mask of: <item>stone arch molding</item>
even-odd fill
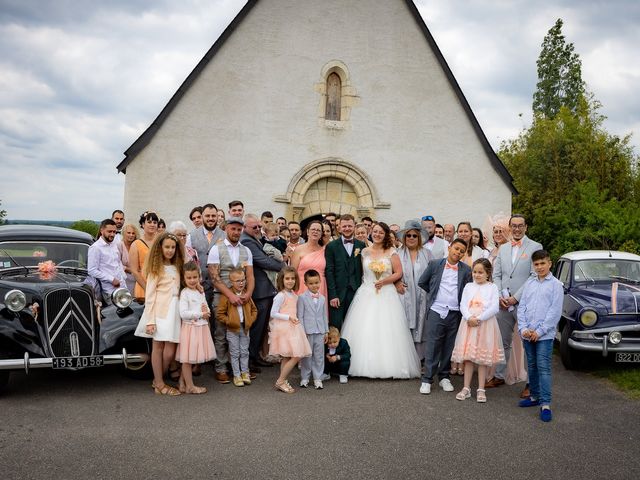
[[[299,221],[310,216],[333,211],[339,214],[350,213],[358,217],[369,216],[375,217],[375,210],[391,208],[389,203],[380,201],[375,187],[364,171],[351,163],[335,157],[331,157],[312,162],[306,165],[296,173],[290,182],[285,194],[274,197],[274,201],[287,204],[287,217]],[[338,198],[330,199],[319,199],[313,202],[306,198],[308,192],[317,186],[324,178],[335,184],[344,183],[348,185],[349,196],[353,191],[354,199],[347,202]]]
[[[315,85],[315,90],[319,94],[318,115],[318,124],[330,129],[336,129],[340,130],[348,127],[350,120],[352,108],[359,104],[360,98],[357,93],[356,88],[352,85],[351,78],[347,65],[343,62],[339,60],[331,60],[322,67],[319,80]],[[330,120],[326,119],[327,79],[331,73],[335,73],[340,77],[341,85],[340,120]]]

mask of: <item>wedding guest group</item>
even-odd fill
[[[430,213],[389,226],[365,216],[358,221],[351,215],[331,212],[302,224],[265,210],[260,216],[246,212],[242,200],[231,200],[226,213],[209,202],[188,211],[191,229],[179,220],[169,222],[168,233],[158,233],[159,215],[149,210],[139,216],[140,233],[134,225],[126,224],[123,211],[117,210],[100,225],[100,236],[89,252],[89,272],[98,296],[105,302],[115,287],[126,286],[133,296],[145,302],[145,312],[136,333],[153,340],[154,392],[164,395],[197,394],[207,391],[193,383],[192,374],[196,365],[211,362],[217,382],[247,387],[266,368],[281,364],[275,388],[284,393],[296,392],[290,379],[300,363],[300,386],[321,390],[333,374],[345,385],[350,377],[411,379],[421,378],[419,393],[429,395],[435,381],[444,392],[453,392],[452,374],[464,375],[463,387],[456,397],[459,401],[471,397],[471,375],[478,369],[477,402],[487,401],[486,389],[526,380],[524,353],[526,348],[529,373],[537,375],[531,390],[523,392],[523,398],[550,410],[550,382],[543,343],[533,345],[542,336],[548,335],[556,314],[542,320],[521,305],[526,285],[534,274],[534,254],[543,247],[526,236],[527,226],[523,215],[494,215],[482,228],[465,221],[439,223]],[[176,360],[182,363],[177,389],[165,382],[168,365]],[[543,284],[550,274],[541,267],[537,282]]]

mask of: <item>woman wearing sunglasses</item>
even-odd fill
[[[424,241],[429,238],[427,233],[421,226],[420,220],[407,220],[403,230],[399,231],[398,235],[401,240],[402,244],[398,251],[402,266],[403,274],[402,281],[406,292],[400,297],[403,304],[409,328],[412,335],[417,354],[422,362],[424,356],[424,344],[422,337],[425,322],[428,309],[426,307],[427,296],[425,291],[418,286],[418,281],[433,256],[430,250],[423,246]]]

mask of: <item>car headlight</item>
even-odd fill
[[[132,302],[133,298],[131,294],[128,289],[124,288],[118,288],[113,292],[111,297],[113,304],[120,308],[125,308],[129,306]]]
[[[586,310],[581,313],[579,320],[585,327],[592,327],[596,323],[598,319],[597,314],[595,311],[591,310]]]
[[[5,305],[13,312],[18,312],[25,308],[26,304],[26,297],[22,291],[15,289],[6,293],[4,300]]]
[[[620,343],[622,339],[622,335],[619,331],[614,331],[609,333],[609,342],[614,345],[616,345]]]

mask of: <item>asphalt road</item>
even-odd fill
[[[301,478],[380,479],[470,478],[475,479],[640,479],[640,401],[630,400],[603,381],[584,373],[566,372],[557,360],[554,366],[554,419],[549,425],[537,420],[537,410],[516,407],[520,384],[487,391],[488,404],[477,404],[473,398],[460,403],[437,387],[428,397],[418,394],[419,381],[379,381],[353,379],[345,386],[331,379],[322,391],[300,389],[294,396],[274,391],[275,368],[265,369],[252,386],[241,388],[216,383],[208,366],[200,380],[211,392],[201,396],[162,397],[153,394],[149,382],[127,379],[114,367],[76,372],[41,370],[12,375],[9,393],[0,398],[0,474],[2,479],[228,478],[295,479]],[[456,391],[461,387],[462,377],[453,378]]]

